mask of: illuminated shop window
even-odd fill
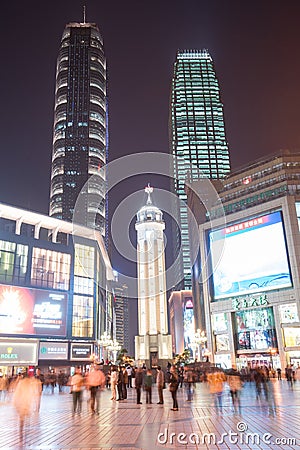
[[[31,284],[35,286],[46,287],[56,289],[69,290],[70,274],[70,262],[71,258],[69,254],[38,248],[33,248],[31,275]]]
[[[291,347],[300,346],[300,328],[298,327],[294,327],[296,328],[285,328],[283,329],[284,333],[284,338],[286,348],[287,347]]]
[[[72,328],[72,335],[75,337],[93,337],[93,297],[87,296],[74,295],[73,300],[73,305]]]
[[[86,277],[94,279],[95,255],[95,251],[94,247],[79,244],[75,244],[75,257],[74,274],[79,276]]]
[[[79,293],[93,295],[94,291],[94,280],[89,278],[84,277],[80,277],[75,275],[74,278],[74,291],[75,293]]]
[[[28,257],[28,246],[7,241],[0,240],[0,282],[24,282],[27,269]]]

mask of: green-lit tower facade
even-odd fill
[[[173,174],[174,178],[174,189],[180,200],[178,222],[180,226],[180,236],[177,232],[177,241],[174,246],[176,252],[180,247],[181,277],[183,281],[178,287],[191,290],[191,269],[190,246],[188,228],[188,211],[186,206],[187,198],[185,190],[185,183],[187,179],[193,181],[200,178],[221,179],[230,171],[230,162],[228,145],[225,132],[223,105],[221,101],[219,84],[217,79],[212,57],[207,50],[186,50],[178,51],[174,67],[174,72],[172,84],[170,112],[170,141],[171,151],[174,158]]]

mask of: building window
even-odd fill
[[[44,287],[55,289],[67,290],[69,289],[70,275],[70,260],[71,258],[69,254],[38,248],[33,248],[31,275],[31,284],[35,286]]]
[[[73,300],[73,306],[72,329],[72,333],[73,337],[93,337],[93,296],[86,296],[74,295]]]
[[[7,241],[0,240],[0,282],[10,283],[13,282],[17,283],[24,282],[26,274],[28,261],[28,246]]]
[[[75,244],[75,257],[74,270],[74,274],[78,276],[94,279],[95,254],[95,250],[93,247],[79,244]]]

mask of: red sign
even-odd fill
[[[55,336],[66,336],[66,320],[67,294],[44,290],[40,290],[6,285],[0,285],[0,334],[40,335]]]

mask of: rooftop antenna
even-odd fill
[[[84,4],[83,9],[83,23],[86,23],[86,7]]]

